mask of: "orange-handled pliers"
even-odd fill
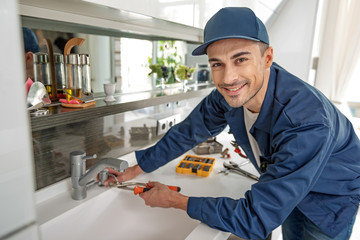
[[[133,191],[135,195],[148,191],[152,188],[150,186],[148,183],[134,182],[124,182],[116,185],[117,187],[122,189],[129,190]],[[180,192],[181,188],[177,186],[168,186],[169,189],[175,191]]]
[[[146,187],[135,186],[134,189],[134,194],[137,195],[137,194],[145,192],[151,189],[151,187],[147,184],[146,183]],[[167,186],[169,189],[175,191],[180,192],[181,188],[177,186]]]

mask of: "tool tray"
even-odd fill
[[[202,157],[194,155],[185,155],[185,156],[179,163],[176,167],[176,171],[177,173],[188,174],[195,174],[199,176],[207,177],[210,173],[211,172],[215,162],[215,158],[206,157]]]

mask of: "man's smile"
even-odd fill
[[[243,89],[246,84],[247,86],[247,82],[245,82],[240,85],[242,86],[232,87],[234,86],[224,87],[223,88],[226,92],[227,94],[232,96],[237,95],[239,94],[242,89]]]

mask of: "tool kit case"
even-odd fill
[[[197,176],[201,176],[205,177],[209,176],[210,172],[211,172],[215,162],[215,158],[206,157],[202,157],[194,155],[185,155],[185,156],[179,163],[176,167],[176,171],[177,173],[186,174],[196,174]]]

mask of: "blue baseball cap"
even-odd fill
[[[34,53],[39,52],[40,50],[37,38],[33,31],[28,28],[23,27],[22,29],[23,31],[24,47],[25,53],[30,51]]]
[[[206,50],[208,46],[218,40],[234,38],[245,39],[264,42],[264,43],[269,44],[269,38],[265,26],[259,18],[258,19],[251,9],[244,7],[228,7],[220,9],[214,16],[213,15],[207,23],[204,30],[204,43],[195,49],[192,53],[192,55],[201,55],[206,54]]]

